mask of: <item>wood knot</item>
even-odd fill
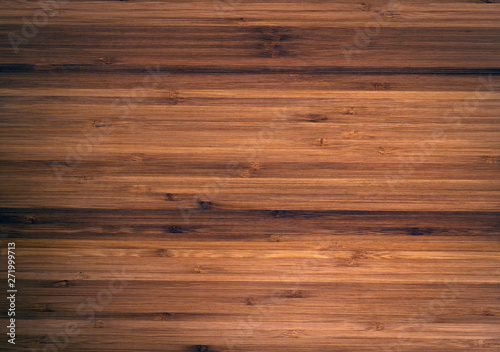
[[[285,295],[286,298],[303,298],[303,296],[302,291],[298,290],[291,290],[293,291],[286,292]]]
[[[62,280],[60,281],[53,282],[51,286],[55,288],[63,288],[71,286],[68,280]]]
[[[387,154],[388,152],[388,150],[386,148],[382,147],[378,147],[377,153],[381,155]]]
[[[256,171],[260,170],[261,166],[261,163],[259,162],[253,162],[252,164],[251,162],[250,169]]]
[[[352,258],[357,259],[367,259],[368,257],[366,252],[364,251],[358,250],[353,253]]]
[[[357,137],[358,135],[359,137],[359,133],[360,132],[352,130],[354,131],[350,131],[344,132],[342,134],[342,138],[345,139],[352,139]]]
[[[355,113],[355,109],[352,107],[348,107],[343,109],[342,115],[354,115]]]
[[[319,145],[320,147],[324,147],[328,145],[328,140],[325,138],[320,138],[319,141]]]
[[[240,173],[239,172],[239,177],[246,178],[250,177],[251,175],[251,173],[250,169],[242,169]]]
[[[97,60],[98,63],[102,65],[110,65],[114,63],[114,59],[110,57],[105,57],[99,57]]]
[[[239,17],[235,18],[231,21],[233,22],[240,26],[244,26],[247,21],[247,19],[243,17],[241,17],[237,18]]]
[[[275,27],[271,27],[267,26],[269,27],[264,27],[259,29],[259,31],[263,34],[266,39],[277,40],[281,40],[282,36],[279,32],[279,29]]]
[[[92,176],[82,176],[84,177],[80,177],[79,182],[79,184],[83,184],[89,181],[91,181],[95,178]]]
[[[385,90],[389,89],[389,84],[385,83],[381,83],[377,82],[372,85],[374,89],[378,91]]]
[[[496,315],[492,313],[490,309],[486,308],[483,309],[481,314],[484,316],[494,316]]]
[[[175,201],[176,199],[177,198],[173,195],[175,194],[170,193],[166,193],[165,196],[165,200],[168,201]]]
[[[46,304],[36,304],[35,307],[35,311],[40,312],[45,312],[43,313],[50,312],[54,312],[56,311],[52,309]]]
[[[156,250],[156,253],[158,257],[171,257],[175,255],[170,251],[170,250],[161,248],[161,249]]]
[[[276,234],[270,236],[270,240],[273,242],[281,242],[281,238],[282,239],[280,235],[274,235]]]
[[[297,74],[289,74],[287,75],[281,75],[282,81],[288,82],[292,81],[294,82],[298,81],[300,76]]]
[[[169,225],[168,232],[173,233],[183,233],[183,231],[181,227],[182,226],[175,225],[171,225],[170,227]]]
[[[162,321],[169,320],[169,319],[171,316],[171,314],[167,312],[163,312],[165,313],[160,313],[160,320]]]
[[[275,218],[283,218],[289,216],[289,212],[285,210],[275,210],[270,214]]]
[[[131,160],[135,162],[142,162],[144,159],[144,154],[135,154],[131,156]]]
[[[191,349],[192,352],[210,352],[210,347],[207,345],[193,345]]]
[[[104,324],[103,320],[96,320],[94,324],[94,328],[104,328]]]
[[[491,156],[482,156],[481,158],[481,162],[485,164],[494,164],[495,162],[495,157]]]
[[[272,58],[278,58],[280,54],[278,46],[280,42],[276,42],[272,41],[274,42],[268,42],[264,43],[264,46],[266,54]]]
[[[24,216],[21,218],[21,222],[27,224],[34,224],[39,222],[39,219],[37,217],[30,215],[26,215],[28,216]]]
[[[253,298],[249,297],[246,297],[245,302],[245,304],[251,306],[255,305]]]
[[[43,10],[47,13],[47,14],[49,17],[53,17],[59,14],[60,14],[60,10],[58,8],[52,7],[54,8],[48,8]]]
[[[380,15],[387,18],[391,19],[395,17],[394,13],[391,11],[384,11],[380,12]]]
[[[264,42],[263,46],[264,48],[264,53],[272,58],[278,58],[280,55],[280,49],[279,47],[285,36],[280,34],[277,28],[265,27],[260,30],[263,36]]]
[[[371,7],[371,6],[363,2],[362,1],[361,6],[362,11],[370,11]]]
[[[347,258],[346,261],[347,266],[353,267],[354,266],[358,266],[358,263],[356,259],[352,258]]]
[[[357,250],[359,251],[355,251],[351,256],[351,257],[346,259],[346,262],[348,266],[358,266],[358,261],[361,259],[367,259],[367,253],[363,251]]]
[[[305,334],[305,331],[303,330],[289,330],[291,331],[286,331],[284,334],[285,337],[290,338],[299,338]]]
[[[482,348],[486,347],[486,344],[484,340],[483,339],[479,339],[473,342],[474,346],[475,347]]]
[[[320,114],[310,114],[307,116],[307,120],[310,122],[316,123],[323,122],[328,120],[328,117],[324,115]]]
[[[381,331],[385,330],[385,326],[384,324],[379,322],[375,322],[374,325],[374,329],[377,331]]]
[[[421,236],[423,235],[432,233],[432,231],[431,229],[415,227],[413,227],[409,229],[409,231],[410,235],[415,236]]]
[[[80,279],[86,279],[88,276],[82,272],[76,272],[78,273],[74,273],[77,278]]]
[[[172,90],[168,92],[168,94],[167,103],[171,105],[177,105],[179,102],[179,92],[176,90]]]
[[[246,168],[242,169],[240,173],[239,174],[240,177],[244,178],[249,177],[253,177],[257,174],[261,167],[261,166],[260,162],[253,162]]]
[[[99,120],[93,120],[92,127],[96,128],[100,128],[108,126],[107,125],[106,123],[102,122]]]
[[[211,210],[213,205],[213,203],[209,201],[199,201],[198,205],[201,210]]]

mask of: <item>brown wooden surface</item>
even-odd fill
[[[320,0],[230,1],[75,1],[45,2],[13,0],[0,4],[0,172],[1,294],[6,293],[7,243],[16,242],[16,346],[6,342],[7,303],[2,304],[0,349],[8,351],[195,351],[213,352],[322,351],[500,351],[499,252],[500,74],[500,5],[497,0],[332,1]],[[14,50],[9,39],[23,40]],[[27,28],[38,19],[39,26]]]

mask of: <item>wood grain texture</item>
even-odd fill
[[[9,320],[5,302],[0,314],[3,335],[0,349],[8,351],[181,351],[185,352],[364,351],[500,351],[500,244],[500,121],[500,2],[492,0],[249,1],[245,0],[10,1],[0,4],[0,227],[3,278],[7,276],[7,242],[16,242],[16,345],[9,344],[4,333]],[[2,278],[0,288],[5,293],[7,281]]]

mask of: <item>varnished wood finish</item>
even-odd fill
[[[322,351],[500,351],[499,256],[500,4],[494,0],[334,1],[318,0],[228,1],[47,1],[41,16],[38,2],[11,0],[0,4],[0,151],[0,229],[2,236],[2,296],[5,291],[7,242],[15,242],[17,259],[16,346],[9,344],[3,333],[0,349],[11,351],[209,351],[213,352]],[[1,322],[4,330],[9,316],[2,307]],[[16,51],[9,40],[21,40]]]

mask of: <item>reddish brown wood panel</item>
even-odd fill
[[[7,297],[0,311],[0,350],[49,352],[162,351],[190,352],[351,351],[361,352],[500,351],[500,202],[500,64],[500,2],[493,0],[416,0],[314,1],[183,0],[179,1],[9,0],[0,4],[0,190],[1,294]]]

